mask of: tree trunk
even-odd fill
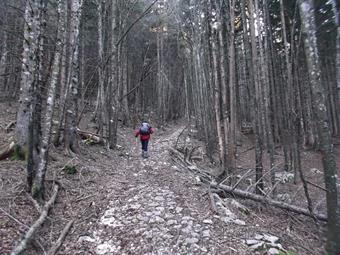
[[[34,155],[36,155],[35,146],[36,145],[34,137],[35,116],[36,96],[36,89],[38,81],[39,59],[39,51],[40,23],[39,21],[40,1],[29,0],[26,4],[23,50],[22,70],[21,74],[20,91],[21,91],[17,116],[17,123],[15,132],[16,146],[17,153],[24,153],[27,157],[27,176],[28,188],[31,189],[35,174],[34,167]]]
[[[228,164],[230,169],[229,170],[232,174],[236,169],[236,152],[237,146],[236,148],[237,136],[237,97],[236,93],[237,91],[236,80],[235,65],[236,67],[235,58],[236,58],[235,51],[235,6],[236,2],[235,0],[231,0],[229,10],[230,8],[230,33],[229,38],[230,42],[229,47],[229,86],[230,118],[229,135],[229,139],[228,150],[229,148],[228,156],[229,162]]]
[[[336,47],[336,74],[337,94],[337,101],[339,105],[337,107],[339,110],[340,106],[340,5],[339,1],[335,0],[333,0],[332,3],[335,16],[335,23],[337,28]],[[339,111],[337,112],[338,116],[338,121],[340,122],[340,115]],[[340,127],[340,123],[338,123],[338,124]]]
[[[67,72],[68,64],[67,57],[69,52],[68,48],[70,39],[68,35],[63,45],[63,50],[61,58],[60,77],[59,99],[58,112],[58,127],[53,142],[55,146],[59,146],[60,144],[60,139],[63,123],[64,125],[65,115],[65,104],[68,92],[68,79]],[[68,6],[67,5],[65,11],[66,23],[69,24]],[[65,29],[67,33],[69,29],[68,25]]]
[[[101,138],[103,138],[103,130],[105,114],[105,105],[104,84],[104,61],[103,28],[103,19],[102,2],[101,0],[97,0],[98,25],[98,60],[99,64],[98,73],[98,90],[97,103],[95,116],[96,115],[98,119],[98,132]]]
[[[78,110],[78,73],[79,63],[78,59],[79,43],[79,35],[80,23],[82,8],[83,0],[72,0],[71,5],[71,17],[70,40],[70,50],[69,60],[71,64],[69,67],[70,68],[68,82],[69,86],[66,101],[66,114],[65,121],[64,138],[64,142],[65,150],[70,154],[78,152],[78,145],[76,133],[77,120]]]
[[[299,3],[300,11],[305,39],[305,46],[308,68],[310,76],[310,82],[313,98],[313,110],[316,117],[321,149],[324,171],[327,203],[328,223],[328,234],[327,247],[328,254],[340,254],[340,204],[338,200],[336,165],[334,157],[333,148],[327,114],[325,95],[325,89],[321,83],[321,75],[316,36],[316,27],[315,22],[313,0],[300,0]]]
[[[7,68],[6,68],[8,57],[8,41],[7,32],[5,31],[3,31],[3,40],[2,38],[3,43],[1,52],[0,63],[0,91],[3,91],[3,93],[8,92],[6,91],[7,83],[6,72]],[[5,17],[4,19],[6,19]]]
[[[222,174],[224,175],[228,173],[227,164],[225,154],[226,156],[226,148],[225,143],[226,145],[224,129],[228,127],[223,127],[222,110],[221,105],[222,107],[222,92],[220,72],[219,68],[225,68],[220,66],[218,60],[220,57],[218,50],[217,40],[220,27],[215,29],[214,24],[210,24],[211,28],[211,37],[210,39],[211,43],[212,71],[214,91],[214,106],[216,122],[217,134],[219,149],[219,157],[220,163],[222,170]],[[216,6],[208,6],[212,9],[216,9]]]
[[[60,61],[63,48],[63,44],[65,41],[66,34],[65,33],[65,23],[66,19],[65,12],[65,4],[63,0],[58,0],[58,5],[57,9],[58,15],[58,26],[55,53],[51,73],[50,81],[50,85],[47,94],[47,101],[46,110],[43,128],[42,133],[42,137],[40,149],[40,160],[37,171],[32,190],[33,196],[39,200],[42,200],[44,192],[44,181],[47,168],[47,164],[49,148],[49,144],[51,139],[52,119],[53,115],[56,92],[56,85],[57,85],[60,68]]]
[[[119,92],[118,85],[118,72],[117,67],[118,63],[117,61],[118,57],[117,46],[118,35],[119,23],[119,12],[116,0],[113,0],[111,8],[111,43],[110,48],[111,54],[110,63],[110,70],[109,87],[108,110],[107,112],[108,116],[108,123],[109,127],[108,131],[109,143],[109,148],[116,148],[117,138],[118,114],[119,108],[118,103],[118,95],[119,97],[118,90]]]
[[[253,82],[252,91],[254,95],[252,98],[255,98],[254,102],[252,102],[254,111],[254,120],[253,122],[255,138],[255,161],[256,181],[257,185],[256,186],[256,193],[261,194],[264,189],[263,178],[262,151],[263,153],[262,145],[260,128],[261,118],[260,105],[261,97],[261,93],[259,81],[259,76],[257,68],[259,63],[258,58],[258,54],[256,44],[255,26],[255,22],[258,24],[255,20],[254,15],[254,4],[253,0],[249,0],[248,5],[250,17],[250,26],[251,44],[252,60],[251,65],[253,77],[252,76]],[[255,5],[256,3],[257,0],[255,0]]]
[[[36,71],[39,67],[38,59],[37,59],[39,47],[39,35],[38,33],[40,24],[39,21],[39,5],[37,0],[28,0],[26,5],[25,16],[24,41],[23,42],[22,67],[20,87],[20,92],[19,107],[17,115],[16,135],[16,142],[18,146],[22,149],[27,145],[28,133],[28,125],[31,112],[31,108],[33,99],[34,89],[37,83],[36,76]]]

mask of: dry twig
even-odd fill
[[[15,247],[11,253],[11,255],[16,255],[20,254],[24,251],[36,232],[40,227],[43,223],[47,217],[49,209],[54,203],[56,199],[58,193],[59,187],[59,185],[55,185],[53,191],[52,197],[50,199],[44,206],[41,214],[37,221],[32,225],[26,233],[24,239]]]
[[[68,233],[72,226],[74,222],[74,220],[70,220],[64,228],[55,244],[53,246],[47,254],[49,255],[53,255],[57,253],[58,250],[62,244]]]

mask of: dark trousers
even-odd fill
[[[148,142],[150,141],[146,140],[141,140],[142,148],[143,151],[147,151],[148,149]]]

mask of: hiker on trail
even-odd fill
[[[140,127],[136,130],[135,135],[136,139],[139,135],[142,146],[142,157],[144,158],[148,158],[148,145],[151,135],[154,131],[154,130],[148,122],[142,122]]]

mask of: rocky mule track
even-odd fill
[[[203,188],[196,185],[195,178],[172,164],[167,148],[175,141],[181,129],[177,129],[167,135],[160,136],[156,134],[152,139],[150,145],[150,159],[141,159],[139,144],[130,145],[131,150],[127,154],[111,171],[120,170],[119,182],[124,185],[119,187],[113,182],[107,182],[107,188],[112,197],[107,203],[107,207],[98,219],[92,222],[88,234],[82,236],[78,239],[77,246],[78,254],[203,254],[243,254],[239,252],[245,248],[241,239],[236,237],[235,229],[228,227],[221,227],[221,222],[211,211],[207,194]],[[243,231],[241,227],[238,231]]]

